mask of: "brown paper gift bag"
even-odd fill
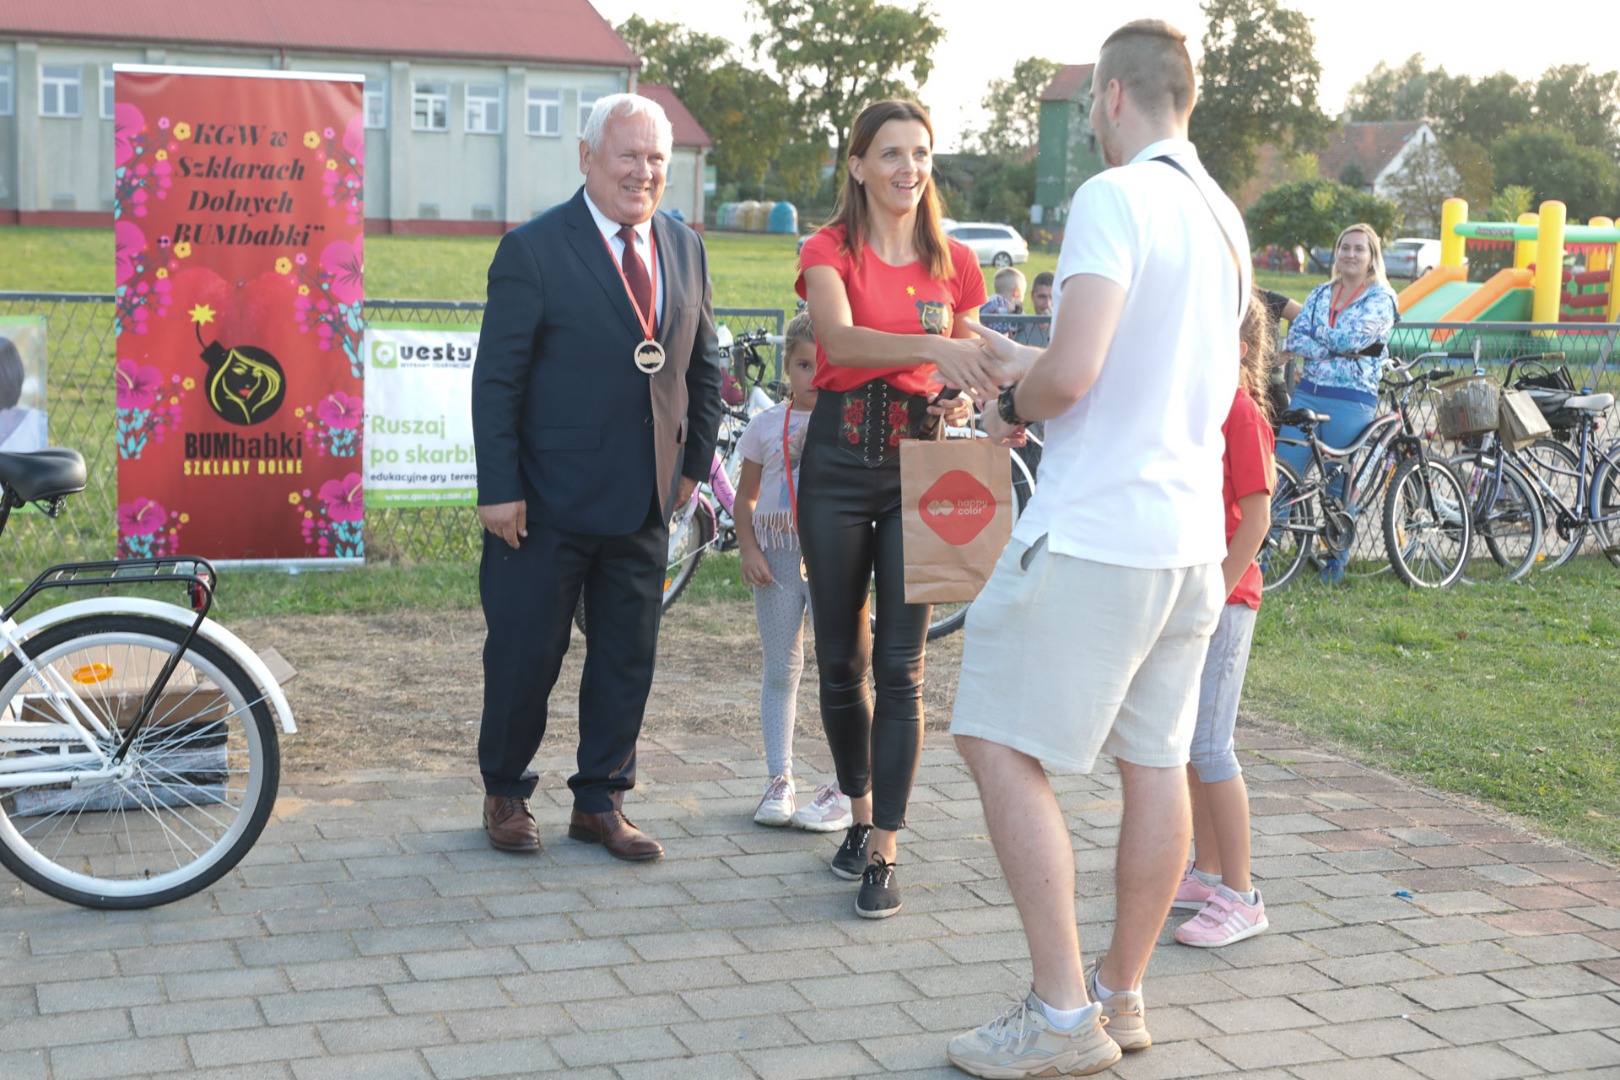
[[[1519,389],[1503,389],[1501,398],[1499,438],[1515,449],[1521,449],[1541,438],[1551,434],[1551,428],[1533,398],[1527,391]]]
[[[1009,449],[984,438],[964,438],[939,441],[905,440],[900,445],[904,561],[906,603],[964,602],[973,600],[984,585],[1010,537],[1014,515]]]

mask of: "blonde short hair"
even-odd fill
[[[809,312],[805,310],[798,313],[787,323],[784,333],[783,357],[784,361],[799,345],[807,344],[814,347],[815,339]]]

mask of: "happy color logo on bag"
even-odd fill
[[[923,521],[948,544],[961,547],[973,541],[995,517],[997,504],[993,493],[971,474],[962,470],[953,470],[943,475],[925,491],[919,501],[919,512]]]

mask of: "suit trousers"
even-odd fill
[[[488,629],[484,653],[485,689],[478,755],[487,794],[529,798],[539,781],[530,765],[546,732],[549,699],[569,644],[572,618],[583,591],[587,633],[578,709],[580,731],[576,772],[569,780],[576,808],[592,814],[621,808],[623,793],[634,786],[637,743],[653,676],[667,557],[667,524],[654,497],[642,527],[629,535],[603,536],[570,532],[531,519],[517,550],[486,530],[480,570],[480,595]]]

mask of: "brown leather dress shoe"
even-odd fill
[[[624,860],[639,861],[661,858],[664,853],[662,846],[655,840],[641,831],[617,810],[598,813],[588,813],[576,808],[572,812],[568,834],[571,838],[590,843],[600,843],[614,856]]]
[[[523,853],[539,852],[540,847],[538,829],[529,807],[527,798],[486,795],[483,810],[483,823],[492,846],[500,850]]]

